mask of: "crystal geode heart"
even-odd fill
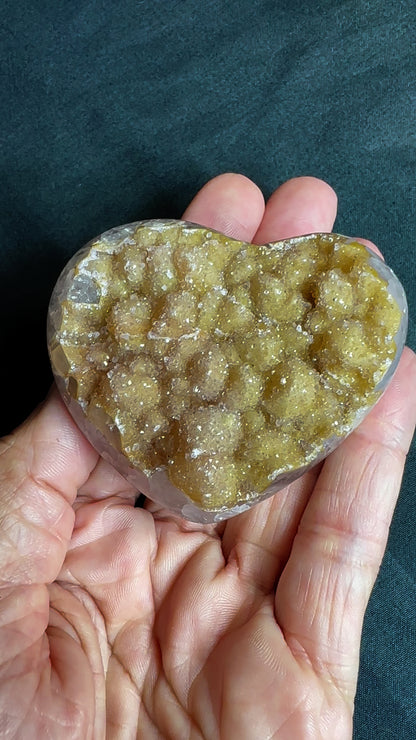
[[[112,463],[140,492],[183,517],[200,522],[215,522],[232,516],[275,493],[330,453],[372,408],[391,378],[404,346],[407,324],[407,301],[398,279],[380,258],[355,241],[336,234],[314,234],[261,246],[237,241],[213,231],[183,221],[145,221],[114,228],[90,242],[73,257],[60,276],[51,299],[48,320],[48,348],[57,385],[76,422],[101,455]]]

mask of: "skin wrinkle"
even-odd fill
[[[380,522],[387,523],[385,519],[380,519],[377,505],[369,510],[373,523],[372,529],[376,531],[383,529],[383,532],[378,539],[369,532],[366,517],[371,500],[367,502],[362,497],[362,491],[371,490],[378,492],[381,486],[386,487],[386,478],[383,471],[380,478],[380,466],[377,447],[372,445],[367,454],[364,465],[361,461],[358,480],[353,476],[351,483],[352,496],[342,503],[342,519],[339,521],[339,508],[341,500],[337,490],[341,492],[349,473],[348,469],[344,472],[342,465],[337,469],[334,483],[330,485],[333,479],[333,466],[327,475],[321,477],[321,487],[323,498],[327,500],[327,509],[324,514],[320,511],[321,526],[325,526],[327,519],[331,519],[331,530],[338,530],[346,539],[349,535],[353,538],[360,536],[360,532],[365,531],[365,539],[372,540],[374,544],[384,545],[385,537],[384,527],[380,529]],[[384,454],[383,469],[388,472],[388,476],[394,478],[394,466],[387,464]],[[355,514],[357,507],[361,502],[362,516],[358,518]],[[302,523],[302,528],[311,521],[311,516]],[[395,457],[393,453],[393,462],[395,462]]]
[[[241,540],[235,545],[228,558],[227,567],[235,563],[237,570],[239,579],[246,586],[252,586],[254,591],[264,595],[269,594],[271,590],[275,587],[282,565],[280,560],[271,548],[264,547],[259,543],[248,541],[250,540]],[[273,580],[269,577],[263,579],[261,572],[259,573],[257,567],[255,570],[257,578],[254,581],[250,567],[247,568],[244,561],[247,559],[251,547],[254,552],[257,550],[269,556],[268,560],[274,563],[273,571],[275,574]],[[244,548],[245,544],[249,546],[248,551]]]
[[[151,625],[146,627],[146,621],[141,618],[135,620],[131,620],[127,623],[119,630],[112,647],[112,653],[117,654],[119,660],[121,661],[127,657],[134,666],[134,670],[138,677],[134,679],[133,668],[130,669],[130,673],[138,689],[143,686],[149,669],[152,655],[158,648],[158,639]],[[131,643],[131,634],[134,632],[133,627],[137,627],[134,649],[126,650],[126,644]],[[137,653],[140,648],[140,654]]]
[[[72,510],[72,506],[68,502],[67,498],[57,486],[48,482],[48,478],[41,475],[38,475],[32,471],[31,467],[29,466],[19,487],[23,487],[25,483],[31,484],[36,488],[44,491],[53,495],[57,495],[65,506],[64,508],[68,510]]]
[[[350,689],[351,683],[350,679],[341,680],[339,674],[336,669],[340,667],[345,670],[354,666],[355,658],[349,667],[345,662],[329,661],[318,661],[312,656],[305,643],[305,639],[304,635],[299,636],[294,632],[289,632],[285,631],[284,635],[286,641],[291,647],[294,657],[299,661],[301,666],[305,666],[318,673],[321,679],[325,680],[328,690],[336,689],[341,700],[348,705],[352,705],[356,692]]]
[[[150,651],[154,653],[158,670],[157,674],[152,666],[149,665],[142,682],[143,687],[142,692],[142,700],[150,713],[154,716],[154,690],[162,662],[162,650],[159,638],[154,629],[152,631],[152,638],[150,644]],[[151,706],[153,711],[149,710]]]
[[[220,634],[214,641],[210,640],[209,647],[210,654],[215,651],[221,639],[223,638],[224,634]],[[175,660],[175,674],[177,678],[177,669],[190,662],[191,656],[189,658],[184,660],[180,665]],[[235,617],[233,617],[232,622],[228,623],[227,632],[232,630],[235,622]],[[255,583],[251,584],[253,593],[258,594],[258,589]],[[169,682],[169,686],[173,687],[174,683],[174,679]],[[249,612],[254,612],[256,607],[253,605]],[[224,571],[220,568],[217,574],[221,575]],[[187,683],[191,686],[191,682],[188,674],[188,679]],[[175,586],[174,582],[171,587],[171,590],[174,590]],[[165,667],[165,675],[168,676],[168,673]],[[192,679],[192,683],[193,683],[196,677]],[[213,581],[216,577],[214,573]],[[180,573],[177,577],[180,578]]]
[[[119,655],[117,655],[117,652],[113,650],[111,654],[111,659],[117,660],[116,661],[122,670],[125,675],[128,679],[131,686],[134,690],[134,694],[140,702],[140,697],[138,689],[132,674],[128,668],[127,669]]]
[[[245,176],[232,173],[225,173],[208,182],[197,194],[183,215],[183,220],[189,220],[216,231],[222,231],[230,237],[245,241],[251,239],[254,235],[265,211],[264,197],[259,188]],[[250,208],[245,208],[244,201],[250,199]]]
[[[235,218],[227,218],[224,214],[224,217],[219,220],[216,230],[226,234],[233,238],[237,238],[237,234],[248,231],[248,229],[246,225],[242,223],[242,221]]]
[[[134,728],[138,729],[140,714],[143,707],[143,698],[138,697],[135,708],[134,716],[125,711],[126,698],[130,700],[131,696],[135,696],[138,692],[138,688],[132,678],[126,671],[122,661],[115,655],[115,661],[110,664],[110,676],[118,681],[119,691],[118,697],[108,696],[108,703],[107,736],[114,737],[110,734],[112,728],[118,728],[130,732]],[[122,670],[122,678],[119,677],[118,673],[114,674],[114,662]],[[115,702],[116,706],[116,713],[111,713],[112,707]],[[127,689],[123,677],[129,681],[129,686]],[[128,704],[129,708],[131,703],[129,700]],[[133,683],[133,688],[130,684]]]
[[[210,641],[209,649],[209,653],[204,663],[204,665],[209,658],[219,647],[221,643],[234,629],[238,629],[240,621],[238,615],[234,615],[228,622],[227,629]],[[201,671],[192,671],[193,674],[191,679],[191,671],[189,668],[187,681],[188,685],[188,693],[191,691],[192,687],[196,682]],[[254,603],[250,610],[250,614],[255,611]],[[187,663],[191,663],[191,658],[189,658]],[[256,591],[255,587],[253,587],[252,592]],[[259,606],[258,602],[255,606]]]
[[[10,668],[14,660],[19,657],[22,653],[22,649],[20,646],[19,650],[7,656],[7,660],[0,660],[0,668],[5,671]],[[33,649],[36,645],[40,638],[36,637],[33,641],[24,646],[24,651],[29,651]],[[15,637],[14,631],[10,630],[10,641]],[[16,631],[18,635],[18,631],[16,630]]]
[[[95,713],[105,714],[105,707],[102,694],[104,685],[104,676],[107,669],[109,656],[111,650],[107,642],[107,633],[104,628],[106,639],[103,644],[102,629],[97,630],[96,640],[92,639],[96,632],[90,626],[97,628],[97,621],[104,622],[96,603],[91,604],[91,599],[82,587],[77,587],[72,584],[65,584],[57,582],[49,590],[58,591],[58,595],[51,594],[51,609],[57,609],[58,602],[66,599],[69,592],[74,599],[73,606],[75,610],[70,611],[61,607],[59,613],[65,620],[75,634],[75,638],[71,637],[78,642],[87,658],[90,667],[96,694],[96,705],[99,705]],[[62,635],[63,627],[57,625],[54,629]],[[50,627],[46,633],[51,636]],[[78,612],[81,606],[82,612]],[[100,619],[97,620],[97,614]],[[104,645],[106,649],[104,653]]]
[[[368,489],[377,491],[380,486],[379,481],[379,469],[377,459],[377,454],[374,449],[370,449],[365,465],[362,469],[357,483],[356,494],[353,499],[357,500],[358,491]],[[372,511],[372,516],[377,518],[373,526],[373,530],[376,531],[380,528],[382,532],[381,536],[375,537],[374,531],[370,534],[367,526],[367,540],[376,545],[382,546],[384,545],[386,538],[386,533],[383,529],[379,527],[380,518],[376,512]],[[392,455],[394,463],[396,455]],[[351,500],[351,508],[355,501]],[[391,470],[394,466],[388,470],[391,476]],[[400,472],[400,466],[396,469]],[[397,494],[400,492],[397,487]],[[383,523],[387,523],[384,519]],[[383,483],[385,487],[385,481]]]
[[[308,701],[309,694],[309,690],[304,687],[302,681],[302,688],[298,684],[297,697],[294,703],[294,708],[290,707],[290,714],[283,723],[277,728],[276,733],[279,733],[281,728],[293,721],[299,714],[306,715],[306,721],[310,724],[311,722],[316,723],[315,717],[310,715],[311,707],[311,701]],[[302,737],[302,740],[310,737],[314,739],[317,737],[316,732],[312,735],[306,735],[300,732],[299,720],[296,721],[296,737]],[[290,738],[294,737],[293,729],[292,727],[291,732]],[[220,737],[226,737],[228,736],[225,731]],[[300,714],[296,711],[298,707],[302,708]],[[258,727],[252,729],[258,733]],[[282,737],[278,734],[271,736]],[[301,690],[301,694],[299,699],[299,690]],[[319,718],[321,716],[319,712],[318,714]],[[261,689],[265,689],[263,685]]]
[[[24,576],[33,570],[33,563],[37,561],[39,567],[49,559],[50,547],[47,547],[47,552],[37,553],[37,558],[29,560],[27,555],[19,551],[18,548],[21,543],[18,537],[16,542],[14,537],[9,535],[6,528],[4,539],[9,542],[11,548],[16,554],[15,559],[7,563],[8,570],[13,570],[13,565],[23,559],[25,567],[17,569],[18,577],[14,580],[1,580],[1,585],[30,585],[37,584],[41,585],[45,583],[45,573],[36,580]],[[25,521],[23,525],[18,520],[9,523],[8,528],[13,530],[19,525],[26,533],[28,529],[34,531],[42,529],[40,525],[29,524]],[[47,534],[60,544],[60,540],[52,533]],[[51,574],[50,578],[46,578],[47,582],[53,580],[54,576]],[[2,525],[4,528],[4,521]]]
[[[49,624],[47,628],[47,634],[53,630],[60,630],[64,632],[81,646],[82,646],[82,641],[79,634],[78,634],[73,625],[74,620],[70,621],[68,614],[63,612],[60,612],[51,605],[50,608],[50,615],[49,619],[55,623]],[[63,620],[66,624],[58,624],[58,622],[62,622]],[[62,620],[58,619],[62,616]],[[55,617],[51,617],[52,614]]]
[[[159,701],[158,694],[158,690],[161,685],[169,690],[169,696],[166,700],[165,692],[162,688],[163,700],[164,704],[169,702],[179,707],[180,711],[186,714],[186,708],[182,706],[178,696],[176,694],[173,685],[168,680],[165,672],[160,674],[154,679],[150,676],[150,687],[143,695],[145,702],[146,712],[153,715],[154,719],[153,721],[156,727],[158,732],[163,733],[163,728],[158,719],[163,713],[158,712],[158,705]],[[158,647],[158,653],[161,664],[163,668],[163,650],[161,649],[159,640],[155,637]],[[171,700],[173,696],[174,701]],[[189,718],[189,725],[191,721]]]
[[[363,437],[366,441],[370,441],[375,448],[380,448],[390,454],[402,467],[408,454],[408,449],[405,449],[401,442],[400,437],[395,446],[393,442],[393,436],[390,437],[390,445],[382,441],[378,441],[373,439],[369,439],[367,432],[358,427],[354,433],[357,437]],[[379,426],[385,428],[386,432],[391,434],[391,426],[388,422],[378,421]],[[399,427],[396,431],[400,431]]]
[[[196,718],[202,737],[212,739],[222,737],[224,703],[223,700],[223,676],[221,672],[217,678],[217,687],[219,684],[219,693],[220,697],[219,706],[217,707],[212,694],[212,688],[205,678],[204,672],[202,670],[195,678],[189,693],[189,701],[188,699],[189,710]],[[203,704],[206,710],[202,723],[201,713],[199,709],[198,691],[202,694],[201,687],[201,683],[203,683]],[[215,715],[218,710],[218,717]]]
[[[11,539],[7,530],[5,530],[3,539],[5,542],[6,546],[9,545],[11,550],[16,552],[15,560],[10,561],[12,566],[16,561],[17,563],[22,556],[17,552],[16,543]],[[0,579],[0,587],[5,588],[12,587],[18,585],[25,585],[23,584],[18,584],[13,580],[8,580]],[[41,581],[37,582],[37,583],[32,581],[29,585],[43,585]],[[2,523],[1,523],[3,528],[3,521]]]
[[[302,716],[305,712],[305,708],[307,695],[306,692],[295,704],[290,714],[269,737],[272,740],[275,738],[277,740],[281,739],[282,735],[281,733],[287,728],[292,732],[292,727],[295,722],[295,718],[300,715]],[[314,727],[308,727],[308,734],[302,736],[302,740],[307,740],[309,737],[314,740],[318,737],[316,734],[316,726],[314,721]],[[314,734],[310,735],[310,730],[312,730]],[[309,725],[311,721],[311,718],[309,718]]]
[[[84,728],[87,720],[87,716],[83,710],[79,705],[79,703],[72,700],[68,697],[65,688],[65,683],[58,669],[58,660],[56,654],[55,650],[55,660],[51,654],[49,665],[50,677],[47,683],[50,684],[50,695],[57,694],[65,697],[65,718],[69,712],[67,708],[75,710],[76,717],[75,718],[78,728]],[[41,710],[35,705],[35,710],[42,718],[46,717],[50,718],[51,722],[55,722],[66,728],[69,725],[74,726],[74,721],[66,722],[58,716],[52,715],[48,712]],[[92,727],[88,720],[88,726],[90,730],[87,734],[83,733],[81,737],[92,738]],[[52,636],[52,640],[58,638],[58,635]],[[38,691],[41,695],[44,692]],[[94,717],[93,722],[95,721],[96,717]]]
[[[49,482],[60,477],[65,470],[66,460],[66,452],[71,449],[72,445],[68,445],[64,440],[60,441],[59,439],[53,440],[53,443],[47,440],[40,439],[32,442],[32,447],[29,446],[22,451],[23,460],[26,461],[27,476],[39,487],[45,487],[57,493],[67,501],[66,497],[56,484]],[[75,486],[70,495],[71,502],[75,498],[77,491]],[[46,461],[42,460],[46,449]],[[53,448],[53,455],[51,455],[51,448]]]
[[[353,548],[359,553],[365,549],[364,544],[368,539],[357,534],[354,534],[352,539],[350,533],[346,534],[344,538],[340,530],[331,526],[319,525],[304,527],[298,532],[298,537],[302,537],[307,540],[314,540],[314,546],[316,547],[317,536],[321,542],[320,556],[330,563],[339,565],[347,563],[358,570],[366,569],[372,573],[372,571],[377,562],[377,555],[374,556],[374,562],[369,562],[359,557],[352,550]],[[382,542],[375,540],[374,544],[377,549]]]
[[[331,584],[327,577],[322,581],[320,591],[316,594],[315,607],[308,615],[311,635],[309,638],[306,631],[301,636],[290,630],[285,630],[285,639],[290,645],[295,638],[296,649],[292,643],[292,651],[303,659],[307,658],[307,662],[311,668],[326,680],[329,689],[331,682],[338,688],[341,697],[353,700],[355,690],[351,692],[351,672],[358,658],[358,654],[352,650],[351,646],[345,638],[345,630],[350,631],[351,627],[349,618],[341,624],[336,646],[331,625],[339,625],[337,614],[351,615],[351,605],[356,603],[357,583],[361,584],[360,593],[367,592],[367,587],[362,576],[362,572],[359,568],[356,573],[350,579],[347,591],[342,587],[338,588],[342,575],[338,574],[336,583]],[[322,603],[330,604],[330,609],[326,614],[325,624],[319,608]],[[335,672],[337,667],[342,666],[343,672],[348,671],[350,675],[344,678]],[[305,594],[304,598],[308,601],[307,594],[311,580],[304,590]],[[345,650],[340,650],[339,645],[346,645]],[[362,615],[358,621],[361,627]],[[340,600],[340,594],[342,598],[342,604]],[[319,654],[317,650],[319,644]]]
[[[39,673],[37,677],[37,681],[33,689],[30,699],[27,697],[26,704],[26,709],[23,716],[13,715],[9,712],[9,707],[3,709],[0,715],[2,722],[7,721],[7,717],[12,717],[13,720],[18,721],[20,727],[15,727],[17,730],[24,725],[26,719],[34,703],[34,699],[38,693],[43,677],[44,670],[49,668],[49,663],[47,663],[43,669]],[[45,635],[42,635],[34,644],[31,649],[32,650],[38,646],[39,646],[39,652],[42,652],[42,645],[47,641]],[[16,680],[19,675],[11,675],[12,679]],[[26,681],[25,690],[25,699],[26,697],[26,693],[28,689]],[[21,701],[19,709],[21,710],[22,704]],[[13,737],[17,737],[14,732]],[[44,665],[44,658],[42,661]],[[23,669],[25,674],[27,672]]]
[[[166,740],[164,735],[161,734],[160,730],[152,716],[153,713],[149,710],[144,696],[143,695],[140,705],[140,710],[143,709],[149,722],[158,734],[157,736],[152,736],[151,740],[157,740],[158,737],[161,740]],[[147,740],[148,735],[138,734],[139,730],[143,729],[141,725],[140,718],[140,712],[139,710],[138,722],[137,735],[137,739],[142,738]]]
[[[285,670],[280,657],[274,654],[272,646],[269,644],[265,643],[263,626],[259,626],[253,633],[250,641],[256,651],[261,657],[264,665],[271,669],[273,676],[277,675],[278,673],[283,679],[285,675]],[[272,600],[269,596],[269,599],[264,599],[264,604],[263,608],[267,607],[272,608]]]
[[[181,644],[181,656],[178,660],[178,646],[175,642],[173,646],[175,659],[167,664],[167,660],[163,661],[163,656],[165,652],[162,646],[164,645],[169,654],[172,642],[168,631],[172,628],[172,620],[170,617],[164,626],[168,629],[161,629],[157,619],[155,620],[154,631],[154,636],[157,642],[159,648],[160,662],[163,669],[164,675],[169,685],[173,687],[174,681],[180,679],[186,674],[186,687],[185,691],[188,690],[192,682],[191,675],[194,671],[192,669],[192,663],[195,657],[190,653],[182,656],[183,648]],[[166,606],[164,605],[165,610],[168,611],[170,598],[168,593],[166,600]],[[177,631],[177,625],[174,624],[175,634]]]
[[[26,463],[26,477],[34,482],[35,486],[40,488],[44,487],[56,494],[68,505],[72,505],[77,493],[78,487],[74,484],[66,493],[56,484],[52,483],[51,479],[55,475],[59,475],[59,484],[61,481],[62,471],[65,471],[66,465],[66,454],[57,470],[52,468],[49,463],[48,467],[42,471],[45,465],[40,465],[41,469],[38,473],[33,469],[37,467],[36,461],[38,448],[46,448],[50,455],[51,441],[46,439],[41,439],[34,442],[30,446],[30,439],[28,446],[22,450],[22,458]],[[62,449],[73,452],[76,446],[76,456],[80,455],[81,445],[71,429],[70,431],[71,441],[71,445],[63,439],[54,439],[52,444],[56,448],[58,455],[58,459],[61,460]],[[31,450],[30,460],[26,459]]]
[[[114,533],[114,528],[119,535],[124,531],[128,535],[132,522],[131,509],[124,507],[124,501],[120,501],[117,496],[112,496],[107,499],[104,507],[100,501],[90,503],[87,514],[85,508],[76,515],[73,534],[73,542],[69,549],[73,552],[78,548],[82,547],[90,542],[92,537],[98,541],[103,539]],[[92,519],[94,523],[92,526]]]
[[[160,601],[157,597],[158,587],[155,583],[155,574],[157,567],[158,558],[160,554],[160,550],[164,548],[163,537],[164,533],[161,529],[157,528],[157,549],[150,570],[150,576],[152,580],[153,592],[155,597],[154,604],[155,611],[163,611],[163,607],[170,598],[171,593],[174,588],[175,584],[182,576],[191,560],[197,557],[202,548],[206,547],[208,542],[216,543],[218,538],[214,535],[204,536],[195,548],[190,551],[175,572],[175,578],[165,591],[165,594]],[[191,530],[189,534],[195,534]],[[163,554],[160,556],[163,558]]]
[[[15,730],[19,731],[21,727],[24,726],[33,702],[34,697],[38,694],[38,690],[41,682],[41,674],[38,678],[38,683],[32,694],[33,698],[31,702],[28,701],[26,705],[26,710],[22,717],[16,717],[12,715],[12,720],[18,720],[18,726],[14,728],[9,728],[13,731],[13,736],[17,737]],[[11,716],[6,708],[2,717],[2,722]]]
[[[25,477],[20,486],[15,489],[15,494],[17,494],[24,485],[31,484],[37,489],[50,495],[53,497],[57,495],[62,502],[61,511],[55,520],[51,522],[48,522],[48,529],[51,533],[51,528],[55,529],[65,515],[71,514],[72,522],[75,518],[72,508],[60,490],[54,486],[37,479],[30,470],[26,473]],[[64,536],[60,536],[58,532],[54,532],[52,533],[61,544],[71,536],[72,528],[66,537]],[[26,522],[31,525],[37,527],[41,527],[42,525],[34,522],[30,522],[26,518]],[[43,513],[45,510],[43,507]]]
[[[249,532],[251,540],[256,535],[261,545],[266,534],[268,535],[267,540],[274,551],[278,551],[280,560],[279,568],[275,574],[275,581],[277,582],[285,566],[290,555],[293,539],[308,501],[303,492],[308,489],[308,485],[312,487],[318,479],[322,463],[305,475],[302,481],[297,481],[291,484],[286,490],[279,493],[277,499],[268,499],[248,515],[259,513],[255,516],[254,523],[250,520]],[[227,559],[230,552],[229,542],[236,540],[236,544],[247,535],[245,526],[237,526],[237,520],[230,520],[224,530],[223,549]],[[273,518],[274,508],[278,501],[278,515],[274,520],[272,533],[270,536],[269,520]],[[261,538],[257,533],[260,524]],[[241,517],[242,523],[246,516],[244,513]]]
[[[130,575],[126,575],[119,578],[110,580],[103,580],[101,576],[99,579],[99,586],[111,586],[117,584],[117,585],[130,582]],[[81,586],[83,585],[78,581],[78,583],[74,578],[74,582]],[[95,600],[98,608],[99,598]],[[68,571],[69,575],[71,571]]]
[[[57,581],[53,588],[58,587],[67,593],[71,593],[75,598],[77,603],[87,614],[88,618],[93,625],[97,628],[97,621],[101,622],[99,631],[101,634],[105,631],[106,637],[108,637],[105,625],[105,619],[99,608],[97,601],[95,599],[92,604],[89,595],[80,584],[61,581]],[[81,645],[83,641],[73,624],[78,618],[78,614],[72,613],[73,620],[71,621],[70,617],[71,613],[67,610],[63,610],[58,613],[63,616],[73,628]],[[53,609],[53,604],[59,600],[52,593],[50,601],[50,608]],[[106,644],[109,650],[112,648],[107,638]]]
[[[3,610],[5,602],[11,604],[11,608],[17,614],[19,613],[19,609],[22,601],[26,606],[27,602],[32,603],[32,600],[35,596],[35,602],[39,601],[39,594],[46,592],[46,586],[42,583],[39,589],[39,584],[30,584],[32,585],[8,586],[0,586],[0,606]],[[0,627],[5,625],[4,618],[0,613]],[[23,614],[24,619],[25,614]]]
[[[322,598],[329,606],[324,623],[318,609],[312,616],[311,624],[313,629],[319,629],[324,632],[324,638],[323,643],[326,648],[329,642],[331,645],[331,653],[333,652],[335,643],[337,645],[336,650],[339,642],[339,631],[333,630],[333,625],[338,625],[338,621],[335,616],[341,612],[339,589],[340,575],[338,574],[335,583],[331,584],[329,577],[323,578],[323,588],[321,587]],[[349,590],[351,590],[351,578],[349,586]],[[331,639],[329,639],[328,635],[331,635]]]
[[[158,704],[160,703],[159,694],[160,687],[164,705],[170,705],[171,709],[167,713],[171,718],[172,712],[179,713],[178,719],[174,724],[181,723],[181,733],[180,737],[183,737],[183,724],[185,723],[188,729],[187,738],[192,737],[192,728],[196,727],[199,731],[196,721],[189,714],[187,708],[183,706],[175,691],[174,686],[171,682],[167,681],[166,676],[160,675],[156,681],[153,691],[154,699],[154,712],[156,717],[163,715],[158,710]],[[160,732],[166,732],[165,723],[160,722],[157,726]],[[168,699],[166,696],[166,686],[169,691]],[[176,736],[169,732],[172,738]],[[183,722],[183,717],[185,721]]]
[[[331,689],[330,681],[327,681],[328,677],[327,662],[316,658],[313,654],[311,647],[316,646],[314,638],[310,640],[310,647],[305,640],[304,635],[299,635],[296,631],[284,630],[283,635],[285,640],[290,647],[294,659],[305,674],[307,681],[307,673],[312,672],[319,671],[321,676],[325,679],[326,683],[325,687],[329,692]],[[339,697],[344,701],[345,698],[342,692]]]

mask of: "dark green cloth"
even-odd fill
[[[415,349],[416,262],[415,257],[415,47],[416,7],[413,0],[388,3],[383,0],[241,0],[235,3],[216,0],[128,0],[118,3],[102,0],[11,2],[3,1],[0,58],[2,66],[1,147],[2,170],[0,212],[1,234],[0,290],[3,407],[2,433],[21,420],[43,396],[51,381],[45,349],[44,328],[48,297],[61,266],[82,243],[110,226],[146,217],[178,217],[192,195],[209,177],[227,170],[243,172],[257,182],[267,197],[280,182],[294,175],[311,174],[326,179],[340,195],[336,231],[367,237],[378,244],[406,287],[410,310],[409,344]],[[355,724],[355,740],[416,738],[416,579],[415,450],[413,446],[385,558],[365,621]]]

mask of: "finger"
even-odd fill
[[[98,456],[77,428],[55,391],[30,419],[11,435],[1,441],[0,454],[0,584],[9,585],[51,582],[59,572],[73,528],[74,516],[72,505],[79,487],[88,477],[96,464]]]
[[[363,422],[325,462],[316,487],[299,526],[290,557],[276,592],[276,616],[293,651],[313,665],[314,669],[324,674],[352,698],[355,688],[359,656],[359,643],[364,613],[385,550],[389,528],[400,486],[405,458],[416,423],[416,356],[406,348],[391,384],[378,404]]]
[[[133,505],[138,495],[137,488],[133,487],[111,464],[102,458],[99,458],[98,463],[85,483],[80,487],[74,508],[76,510],[85,503],[93,501],[105,500],[117,498],[118,502],[124,501]]]
[[[332,231],[337,209],[337,196],[331,187],[323,181],[312,177],[300,177],[289,180],[278,188],[271,196],[267,203],[263,219],[255,237],[256,243],[260,244],[305,234]]]
[[[242,578],[249,579],[263,590],[272,589],[287,559],[298,524],[318,473],[317,468],[274,496],[238,517],[227,522],[223,537],[223,548],[225,556],[229,560],[237,560]],[[301,233],[317,231],[331,231],[336,214],[336,195],[327,184],[315,178],[296,178],[279,187],[272,195],[267,203],[263,220],[255,236],[255,242],[265,243]]]
[[[264,213],[264,198],[258,187],[242,174],[226,173],[213,178],[200,190],[184,213],[183,219],[217,230],[239,240],[251,240],[258,228]]]
[[[375,253],[383,259],[384,259],[382,254],[378,247],[371,241],[360,237],[355,239],[355,240],[359,242]]]
[[[24,672],[30,696],[33,681],[38,685],[33,667],[40,671],[48,656],[44,633],[48,623],[50,609],[48,586],[56,577],[62,565],[73,529],[74,513],[72,507],[79,485],[84,482],[94,467],[98,456],[77,429],[55,390],[43,405],[36,410],[29,420],[8,437],[0,440],[0,666],[7,685],[13,685],[13,677]]]

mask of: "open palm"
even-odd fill
[[[181,521],[148,500],[143,508],[134,508],[136,492],[91,448],[75,426],[55,392],[16,433],[1,442],[0,455],[0,736],[8,738],[146,738],[252,740],[351,737],[353,702],[357,676],[362,619],[386,544],[388,530],[416,417],[416,360],[406,349],[391,386],[366,420],[323,464],[275,496],[224,524],[204,526]],[[206,184],[186,211],[185,218],[219,230],[237,238],[265,242],[297,234],[331,230],[336,212],[336,196],[326,184],[309,177],[286,182],[265,205],[257,187],[243,176],[223,175]]]

